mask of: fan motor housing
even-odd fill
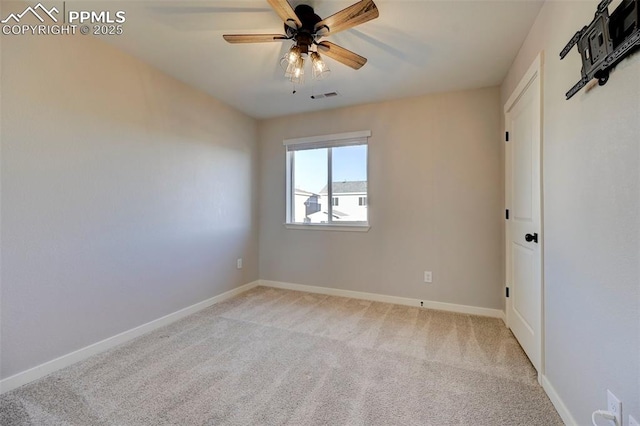
[[[298,43],[296,44],[301,48],[302,52],[300,53],[308,53],[309,46],[313,45],[314,38],[313,36],[305,32],[299,32],[294,36],[294,40]]]
[[[299,30],[313,34],[315,25],[322,20],[314,11],[313,7],[303,4],[296,7],[294,11],[300,20],[303,26]]]
[[[293,38],[301,49],[301,53],[308,53],[310,47],[313,43],[315,39],[314,35],[315,33],[315,25],[322,20],[314,11],[313,7],[303,4],[296,6],[294,11],[302,25],[300,28],[294,29],[290,27],[285,23],[285,30],[288,36]]]
[[[322,20],[321,17],[314,13],[314,9],[310,6],[303,4],[296,6],[294,11],[296,15],[301,22],[302,26],[293,32],[304,32],[312,35],[315,31],[315,25]],[[293,30],[286,22],[284,26],[286,34],[288,34]]]

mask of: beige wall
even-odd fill
[[[499,309],[503,306],[503,284],[500,270],[502,251],[500,237],[503,215],[501,202],[502,174],[499,131],[500,123],[499,88],[435,95],[326,111],[261,121],[259,125],[260,157],[260,275],[262,279],[328,287]],[[367,233],[285,230],[285,152],[282,139],[355,131],[372,130],[369,147],[369,218],[372,229]],[[424,270],[433,270],[434,284],[423,284]]]
[[[507,99],[539,51],[544,51],[543,85],[544,263],[546,322],[546,377],[578,424],[589,424],[592,411],[606,408],[606,388],[622,399],[625,426],[630,413],[640,421],[640,53],[619,64],[606,85],[587,92],[583,90],[567,102],[563,96],[580,78],[581,61],[576,49],[560,62],[558,54],[575,32],[593,19],[598,0],[575,2],[547,1],[502,86],[502,104]]]
[[[11,36],[2,38],[1,121],[2,159],[2,268],[1,377],[14,374],[201,301],[258,278],[256,178],[257,162],[257,122],[94,38],[82,36]],[[236,270],[236,257],[244,257],[244,270]]]

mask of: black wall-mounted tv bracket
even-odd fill
[[[592,22],[577,32],[560,53],[560,60],[564,58],[576,44],[582,59],[581,80],[566,93],[567,100],[589,83],[592,79],[596,78],[601,86],[608,81],[610,72],[617,64],[640,47],[640,0],[625,0],[609,15],[608,7],[613,0],[602,0],[599,4]]]

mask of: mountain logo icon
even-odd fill
[[[59,11],[56,7],[52,7],[50,10],[43,6],[42,3],[38,3],[35,7],[28,6],[23,12],[18,14],[12,13],[3,20],[0,23],[5,24],[12,20],[16,23],[19,23],[22,18],[29,13],[35,16],[40,22],[44,23],[45,19],[41,16],[48,16],[52,21],[57,23],[58,21],[54,14],[54,13],[58,15]]]

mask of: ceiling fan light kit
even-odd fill
[[[325,78],[330,74],[330,70],[324,61],[317,52],[312,52],[310,56],[312,65],[312,77],[317,80],[321,80]]]
[[[293,84],[300,85],[304,83],[304,65],[305,61],[303,56],[299,55],[297,58],[292,61],[287,57],[290,55],[286,55],[281,62],[281,64],[285,70],[285,77],[289,79]]]
[[[272,42],[287,40],[293,40],[294,44],[281,59],[280,63],[285,72],[285,77],[295,84],[303,84],[305,59],[310,58],[312,75],[313,79],[324,79],[330,74],[330,70],[318,51],[333,59],[356,70],[361,68],[367,61],[367,59],[333,43],[319,40],[332,34],[349,29],[378,17],[380,13],[372,0],[362,0],[332,15],[324,20],[317,15],[312,7],[302,4],[293,9],[287,0],[268,0],[268,2],[284,23],[285,34],[254,34],[224,35],[223,38],[230,43],[249,43]]]

